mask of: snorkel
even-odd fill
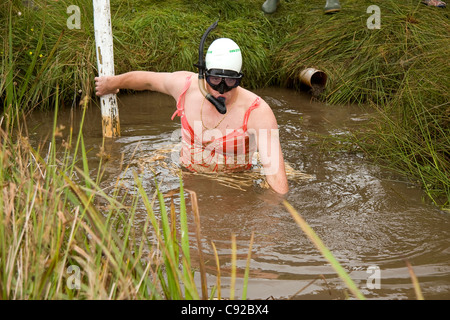
[[[205,32],[202,37],[199,47],[199,60],[197,64],[193,64],[199,69],[198,76],[198,85],[200,90],[202,94],[210,103],[214,105],[218,112],[224,115],[227,111],[225,104],[225,98],[222,97],[216,98],[209,93],[206,89],[205,84],[205,77],[206,65],[203,56],[204,44],[208,35],[218,24],[218,20],[212,24]]]

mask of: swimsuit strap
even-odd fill
[[[177,109],[174,113],[171,118],[172,121],[176,115],[180,116],[181,117],[184,110],[185,95],[190,86],[191,82],[191,79],[192,75],[191,75],[186,78],[186,81],[181,94],[180,95],[177,102]]]
[[[243,127],[242,127],[244,132],[248,131],[247,130],[247,127],[248,119],[252,110],[257,109],[255,108],[259,107],[261,99],[260,97],[257,97],[250,107],[247,110],[244,116],[244,118]]]

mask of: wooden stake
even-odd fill
[[[100,76],[110,76],[114,75],[114,63],[113,44],[110,9],[110,0],[93,0],[94,14],[94,22],[96,49],[98,71]],[[120,128],[119,115],[116,94],[110,94],[100,97],[101,107],[103,137],[115,137],[120,136]]]

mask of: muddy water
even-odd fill
[[[268,88],[256,92],[272,106],[278,121],[285,159],[294,169],[309,174],[308,178],[290,178],[290,191],[286,197],[317,233],[350,275],[365,296],[372,299],[416,299],[406,260],[412,265],[426,299],[450,299],[450,216],[429,204],[421,190],[388,171],[367,161],[362,154],[330,151],[330,146],[322,143],[321,135],[341,136],[356,126],[366,124],[368,115],[359,108],[329,106],[311,101],[310,96],[288,90]],[[243,276],[250,237],[254,233],[248,297],[254,299],[280,298],[309,299],[345,299],[348,293],[339,278],[281,205],[276,195],[260,187],[257,180],[239,189],[207,177],[184,174],[185,188],[196,191],[201,218],[202,244],[209,274],[208,281],[209,287],[215,284],[215,264],[211,241],[215,244],[219,253],[222,272],[222,295],[227,296],[231,262],[231,234],[235,234],[238,252],[238,275]],[[149,193],[154,192],[153,169],[158,175],[164,193],[177,189],[179,182],[173,171],[179,121],[169,119],[175,110],[175,100],[155,92],[119,96],[121,137],[105,144],[104,151],[108,157],[101,186],[110,193],[118,177],[124,186],[134,192],[133,170],[139,172]],[[92,169],[98,164],[98,154],[102,145],[100,109],[92,105],[87,112],[84,128],[85,141]],[[50,131],[53,114],[33,113],[28,124],[33,142],[38,143]],[[76,129],[80,122],[81,110],[66,108],[59,113],[58,123],[67,126],[62,135],[66,135],[71,123]],[[236,297],[240,297],[242,287],[239,278],[236,287]],[[144,209],[137,223],[145,219]],[[193,249],[196,244],[192,236]]]

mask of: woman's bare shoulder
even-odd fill
[[[245,91],[249,92],[248,97],[249,101],[252,101],[252,103],[258,103],[257,107],[253,109],[249,117],[248,126],[250,128],[264,127],[269,128],[273,128],[277,126],[275,117],[272,109],[268,103],[264,99],[252,92],[248,90]]]
[[[167,90],[174,98],[178,98],[182,91],[188,78],[191,77],[191,88],[193,83],[196,83],[197,79],[197,74],[192,72],[186,71],[176,71],[171,73],[170,73],[165,80],[165,86]]]

